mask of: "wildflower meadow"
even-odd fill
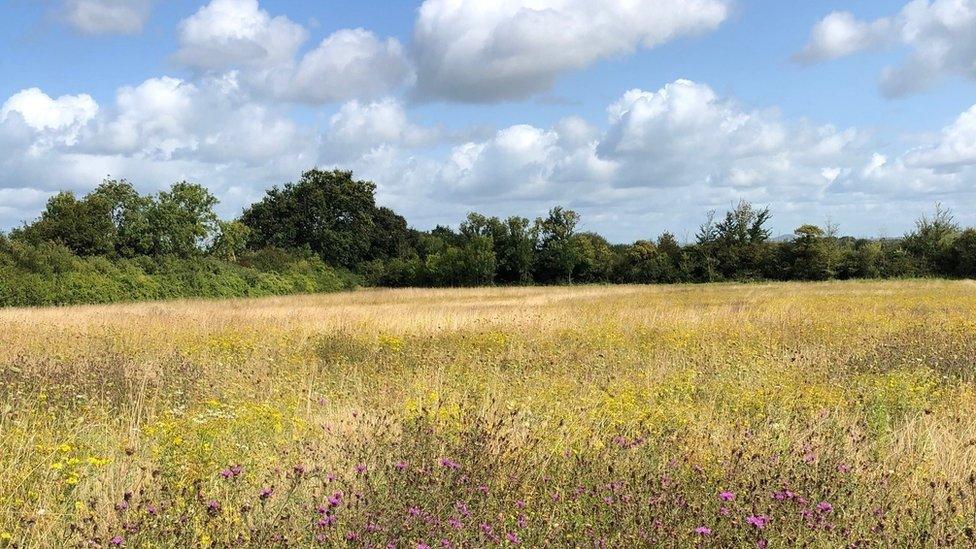
[[[961,281],[850,282],[438,290],[369,290],[334,295],[0,310],[0,547],[390,547],[407,549],[498,546],[611,547],[972,547],[976,535],[976,283]]]

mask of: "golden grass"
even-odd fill
[[[343,294],[231,301],[200,301],[0,311],[0,546],[362,545],[386,546],[515,544],[538,545],[814,545],[971,545],[976,514],[976,287],[966,282],[906,281],[643,287],[636,286],[449,290],[372,290]],[[718,500],[721,490],[736,493],[733,501]],[[327,501],[342,492],[339,506]]]

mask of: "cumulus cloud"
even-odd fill
[[[407,80],[412,70],[402,45],[395,39],[380,40],[372,33],[362,29],[348,30],[339,30],[328,37],[316,48],[304,55],[288,84],[291,94],[298,99],[313,103],[322,103],[346,100],[354,98],[371,98],[383,95],[395,89]]]
[[[64,0],[61,10],[62,17],[65,22],[79,31],[88,34],[134,34],[140,32],[149,18],[154,0]]]
[[[260,8],[257,0],[214,0],[180,23],[178,36],[180,48],[175,57],[182,64],[192,67],[219,70],[237,67],[266,68],[290,62],[308,35],[304,27],[283,16],[272,17],[268,12]]]
[[[61,96],[56,99],[52,98],[36,87],[18,92],[5,101],[0,109],[0,121],[6,121],[14,115],[18,116],[27,126],[51,139],[70,145],[76,141],[82,128],[98,114],[99,107],[92,97],[86,94]]]
[[[813,62],[836,58],[892,43],[899,43],[909,48],[910,53],[900,65],[886,68],[881,75],[880,86],[882,93],[889,97],[897,97],[927,89],[947,75],[956,75],[976,80],[976,0],[911,0],[898,14],[870,22],[861,22],[848,12],[832,13],[815,26],[809,44],[797,57],[800,61]]]
[[[257,92],[278,100],[320,104],[360,99],[374,99],[387,94],[411,79],[412,68],[403,46],[395,38],[381,39],[365,29],[341,29],[328,36],[316,47],[298,57],[299,51],[310,34],[304,27],[283,16],[274,17],[260,7],[257,0],[214,0],[180,23],[179,35],[180,47],[174,58],[185,66],[208,71],[238,71],[240,78]]]
[[[550,88],[557,77],[567,71],[584,68],[598,60],[631,52],[639,48],[650,48],[683,36],[705,32],[716,28],[728,17],[730,9],[726,0],[660,0],[650,4],[625,0],[500,0],[489,2],[478,0],[426,0],[421,7],[415,30],[418,93],[423,97],[472,102],[488,102],[523,98]]]
[[[923,167],[945,172],[958,172],[964,168],[976,165],[976,104],[963,113],[949,126],[944,129],[938,142],[933,145],[914,150],[908,156],[909,165]]]
[[[892,23],[891,19],[883,18],[870,23],[858,21],[851,12],[833,12],[815,25],[811,33],[810,40],[805,49],[796,56],[797,60],[804,63],[812,63],[840,58],[857,52],[879,47],[889,42]]]
[[[381,147],[394,147],[406,149],[412,149],[434,144],[441,137],[438,130],[421,126],[410,121],[401,103],[395,99],[387,98],[382,100],[366,103],[352,101],[345,104],[331,118],[323,144],[325,158],[336,161],[353,159]]]

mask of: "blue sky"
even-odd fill
[[[222,200],[221,213],[232,216],[269,186],[291,180],[312,166],[349,168],[379,184],[379,201],[398,209],[417,227],[457,223],[467,211],[534,216],[559,203],[581,210],[585,226],[620,242],[650,237],[667,229],[689,235],[708,209],[721,209],[742,198],[773,207],[776,232],[786,233],[802,222],[836,221],[845,233],[898,235],[937,201],[954,209],[960,222],[976,225],[976,96],[976,0],[801,2],[730,0],[649,0],[635,3],[618,0],[500,0],[489,9],[479,0],[290,1],[8,0],[0,10],[0,146],[0,229],[34,218],[49,195],[63,188],[83,193],[107,176],[126,177],[148,193],[183,178],[205,184]]]

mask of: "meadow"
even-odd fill
[[[964,281],[853,282],[435,290],[369,290],[331,295],[0,310],[0,547],[117,547],[336,546],[417,548],[505,546],[860,547],[974,546],[976,533],[976,284]]]

